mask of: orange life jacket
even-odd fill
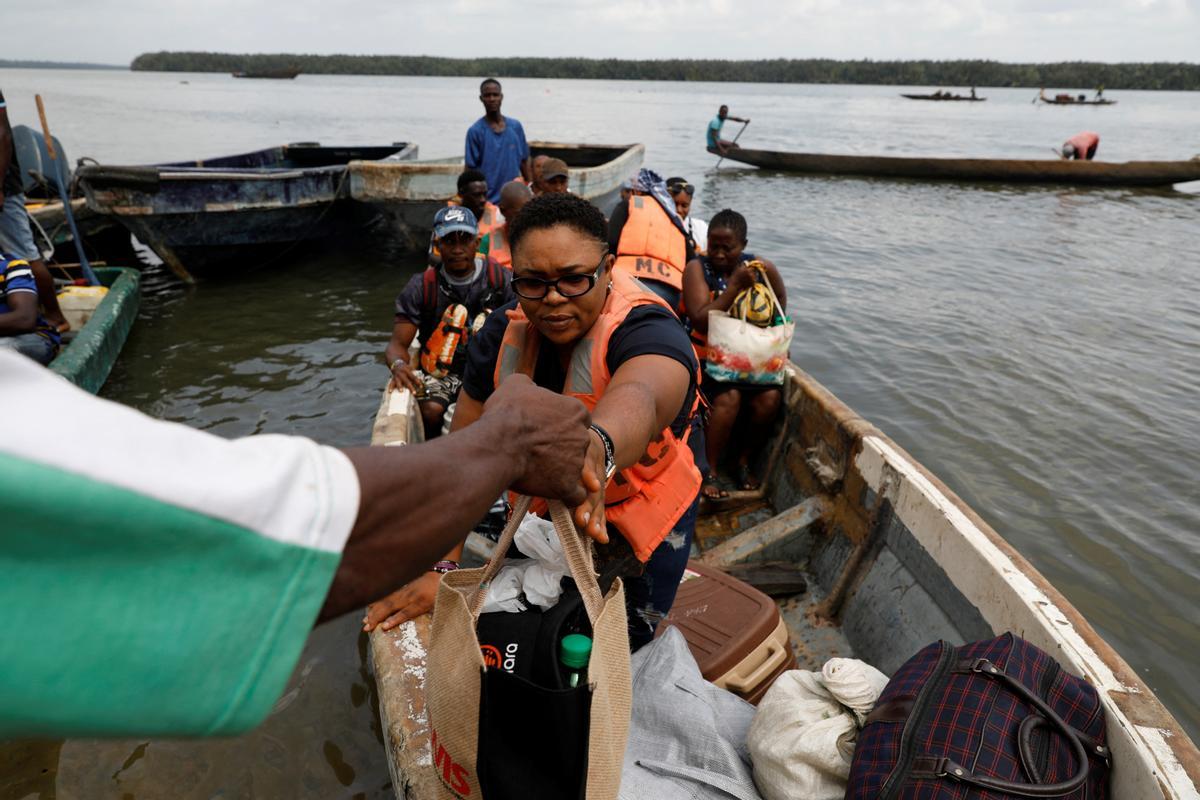
[[[485,202],[485,208],[481,217],[477,220],[478,226],[478,232],[481,237],[502,226],[505,220],[497,205],[490,202]]]
[[[488,257],[489,261],[510,270],[512,269],[512,256],[507,234],[507,225],[501,225],[492,229],[489,234]]]
[[[682,277],[686,263],[686,238],[667,213],[651,195],[633,195],[628,202],[628,215],[619,239],[613,273],[627,273],[637,278],[655,280],[668,284],[677,290],[682,290]]]
[[[448,375],[455,359],[460,343],[464,342],[467,332],[469,312],[465,305],[454,303],[447,307],[428,341],[421,342],[420,361],[422,370],[428,375],[439,379]]]
[[[605,492],[606,517],[622,534],[640,560],[645,562],[696,498],[701,482],[690,448],[667,427],[650,442],[644,455],[637,463],[616,473],[607,485]],[[602,396],[611,378],[606,359],[610,337],[634,307],[653,304],[668,308],[667,304],[638,281],[614,271],[610,291],[600,315],[586,334],[575,344],[562,393],[579,399],[591,412]],[[519,307],[507,313],[509,320],[497,359],[493,381],[497,387],[506,376],[519,372],[533,377],[541,336]]]

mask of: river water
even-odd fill
[[[987,103],[915,103],[898,98],[899,87],[509,80],[505,107],[534,139],[647,144],[646,165],[697,182],[696,212],[706,217],[727,206],[748,216],[751,247],[782,267],[796,324],[792,358],[934,471],[1043,572],[1140,673],[1195,737],[1200,733],[1200,707],[1192,683],[1200,646],[1197,607],[1200,596],[1200,255],[1200,187],[1155,191],[996,187],[788,176],[715,162],[703,149],[702,130],[720,102],[753,121],[740,140],[749,147],[835,153],[1041,157],[1080,129],[1099,131],[1101,160],[1189,158],[1200,151],[1200,93],[1109,92],[1119,105],[1100,109],[1033,105],[1034,90],[979,88]],[[263,432],[298,433],[340,445],[365,443],[386,371],[377,358],[389,335],[392,298],[418,264],[357,240],[297,252],[288,262],[187,291],[160,272],[148,272],[142,315],[103,395],[151,413],[229,436]],[[365,144],[416,141],[424,158],[458,154],[466,127],[480,114],[476,80],[305,75],[293,82],[238,81],[222,75],[0,70],[14,124],[34,120],[32,94],[43,93],[53,128],[71,156],[138,164],[228,154],[294,140]],[[240,739],[218,742],[69,742],[0,750],[0,797],[387,797],[391,791],[353,615],[314,631],[291,686],[264,727]]]

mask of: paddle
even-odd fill
[[[35,99],[49,157],[54,166],[56,181],[59,193],[80,263],[81,270],[89,285],[95,286],[101,283],[91,268],[83,247],[83,242],[78,230],[71,206],[69,194],[67,190],[65,174],[57,156],[53,138],[49,128],[42,98],[38,93]]]
[[[741,135],[749,124],[748,119],[742,126],[738,133],[735,137],[731,145],[736,144]],[[724,158],[723,154],[717,163],[716,168],[719,168]]]

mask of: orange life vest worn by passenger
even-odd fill
[[[507,233],[507,225],[501,225],[492,229],[488,236],[488,250],[487,254],[489,261],[510,270],[512,269],[512,256]]]
[[[619,239],[613,273],[625,273],[638,278],[655,280],[668,284],[677,290],[682,290],[682,277],[686,262],[686,237],[655,199],[648,195],[634,195],[628,199],[628,215]]]
[[[481,237],[500,227],[504,224],[504,218],[497,205],[490,202],[485,202],[485,207],[483,213],[478,220],[478,232]]]
[[[696,497],[702,481],[688,446],[667,427],[648,446],[644,455],[637,463],[616,473],[605,489],[606,519],[617,527],[640,560],[646,562]],[[670,307],[635,279],[613,272],[612,286],[600,315],[586,334],[575,344],[562,393],[580,400],[590,410],[594,409],[612,378],[606,359],[610,337],[635,307],[653,304]],[[494,380],[497,387],[506,376],[519,372],[533,377],[541,336],[519,307],[508,312],[509,320],[497,359]]]

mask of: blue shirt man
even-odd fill
[[[709,151],[724,154],[730,147],[737,147],[737,143],[721,140],[721,134],[725,120],[731,120],[748,124],[750,120],[731,116],[728,113],[728,106],[722,105],[719,109],[717,116],[710,121],[706,133],[706,146]]]
[[[488,201],[498,204],[501,189],[506,182],[519,178],[531,183],[530,151],[521,122],[513,118],[503,116],[500,112],[503,96],[500,83],[494,79],[486,79],[480,86],[480,99],[485,109],[485,115],[475,122],[467,131],[465,145],[465,166],[469,169],[478,169],[485,175],[488,187]]]
[[[48,324],[38,311],[38,294],[32,270],[28,262],[0,254],[0,348],[15,350],[43,364],[48,364],[58,352],[60,337],[56,329]]]

